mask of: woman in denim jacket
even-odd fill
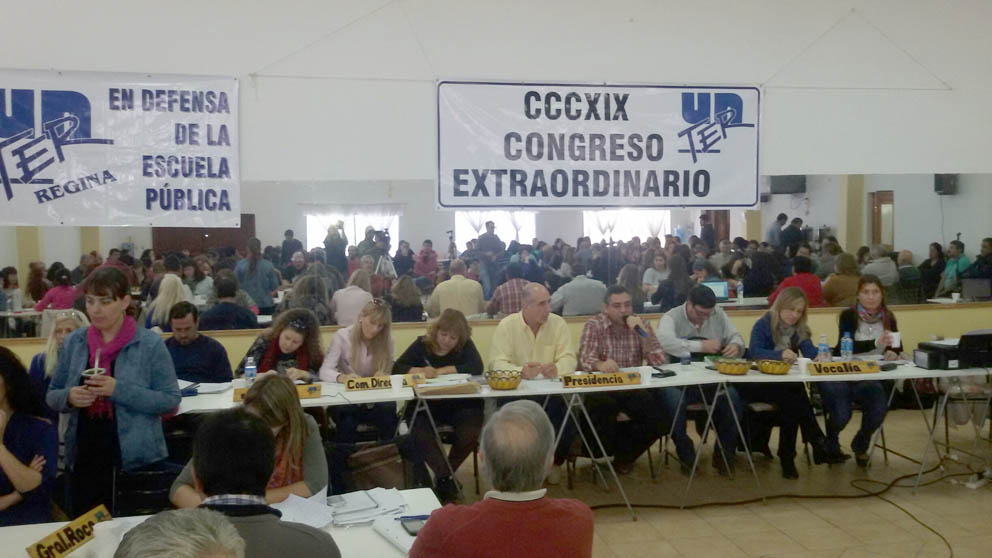
[[[74,517],[102,503],[110,506],[114,472],[155,469],[161,467],[168,456],[160,415],[176,410],[181,398],[171,357],[159,335],[137,326],[133,317],[126,314],[131,301],[128,279],[119,269],[105,266],[93,272],[85,284],[86,309],[91,321],[91,326],[76,330],[66,338],[46,398],[48,405],[54,410],[70,414],[65,436],[66,464],[69,471],[68,502]],[[103,373],[83,376],[83,372],[97,367]]]

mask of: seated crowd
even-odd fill
[[[577,250],[562,243],[504,247],[492,226],[444,269],[428,241],[416,255],[402,242],[395,258],[388,257],[388,236],[373,230],[351,251],[339,229],[330,230],[324,249],[306,253],[288,230],[282,253],[250,240],[246,257],[155,258],[148,250],[138,261],[119,251],[101,263],[98,254],[85,254],[77,270],[56,269],[54,294],[36,293],[39,307],[55,309],[46,348],[25,368],[12,352],[0,346],[0,526],[52,521],[52,501],[73,518],[102,503],[111,508],[117,473],[173,471],[176,475],[169,497],[174,506],[220,512],[214,534],[236,548],[239,536],[246,556],[339,555],[327,533],[284,520],[270,505],[290,497],[349,491],[348,461],[364,429],[387,441],[412,414],[391,402],[303,410],[293,382],[346,382],[349,378],[420,372],[428,377],[456,373],[480,375],[485,369],[516,370],[526,379],[555,378],[578,371],[603,372],[714,355],[782,360],[821,359],[807,321],[808,308],[839,303],[838,337],[851,336],[857,354],[896,360],[904,349],[893,342],[898,323],[886,300],[897,293],[918,297],[956,291],[962,278],[989,276],[992,239],[983,239],[981,256],[969,263],[962,242],[952,241],[946,259],[938,243],[918,270],[903,252],[894,260],[880,247],[868,249],[862,265],[828,238],[817,257],[803,241],[795,219],[787,229],[769,230],[768,243],[714,241],[703,222],[703,238],[685,245],[675,237],[596,246],[580,238]],[[472,555],[481,547],[489,554],[591,555],[592,514],[582,502],[547,498],[543,485],[560,481],[560,465],[585,449],[557,398],[543,408],[526,400],[507,403],[485,423],[479,399],[451,399],[429,403],[434,422],[453,427],[450,451],[442,455],[425,420],[415,422],[404,457],[413,462],[414,484],[433,487],[443,502],[457,502],[461,490],[452,473],[480,446],[493,489],[480,504],[436,510],[419,536],[411,556]],[[818,426],[807,390],[799,383],[736,384],[713,412],[717,435],[711,464],[721,475],[733,474],[740,445],[735,416],[747,421],[748,403],[773,403],[779,410],[778,456],[784,478],[798,478],[795,444],[800,429],[817,464],[847,461],[837,436],[849,422],[854,403],[864,411],[851,450],[859,467],[867,466],[870,440],[885,418],[888,403],[879,380],[822,383],[818,388],[827,414],[826,433]],[[671,432],[682,471],[688,473],[699,457],[686,430],[687,405],[713,397],[713,390],[662,389],[590,394],[585,403],[606,455],[622,475],[657,438]],[[224,382],[242,376],[250,358],[260,374],[237,409],[209,415],[199,421],[190,459],[175,463],[164,438],[182,399],[177,381]],[[720,279],[752,296],[767,296],[771,306],[744,339],[704,283]],[[203,330],[257,326],[256,315],[275,315],[233,370],[224,347]],[[391,327],[398,316],[424,315],[433,317],[425,333],[397,356]],[[500,315],[486,364],[473,343],[469,318],[482,314]],[[553,312],[590,315],[577,346],[563,318]],[[151,533],[164,533],[184,519],[169,515],[145,527]],[[499,537],[501,523],[527,518],[516,537]],[[326,351],[321,342],[320,326],[341,324]],[[640,315],[650,300],[663,314],[654,324]],[[750,436],[749,445],[770,455],[766,438]],[[64,459],[59,457],[58,418],[64,419]],[[54,494],[59,468],[65,470],[64,495]],[[631,430],[618,431],[619,415],[630,418]],[[557,529],[564,519],[576,536]],[[153,328],[173,333],[164,342]],[[822,267],[833,266],[821,287]],[[564,424],[557,446],[553,429]]]

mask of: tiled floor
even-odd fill
[[[680,474],[676,463],[660,464],[655,445],[654,465],[661,470],[656,480],[651,479],[647,457],[643,455],[632,474],[620,478],[633,504],[665,506],[661,508],[637,508],[638,521],[633,522],[625,507],[595,509],[596,525],[593,552],[594,558],[670,557],[719,558],[771,556],[824,558],[885,557],[946,557],[952,555],[942,539],[908,515],[912,515],[948,540],[955,557],[992,556],[992,484],[973,490],[939,476],[985,468],[983,459],[989,455],[988,426],[975,452],[983,457],[979,460],[957,452],[960,461],[946,461],[944,470],[925,475],[924,481],[938,481],[913,492],[910,478],[880,496],[845,498],[864,494],[856,485],[876,492],[898,477],[916,473],[919,465],[891,453],[887,466],[878,450],[870,471],[859,470],[852,462],[838,466],[808,466],[803,456],[796,460],[802,478],[792,481],[781,479],[778,464],[757,454],[756,464],[762,489],[757,488],[742,455],[738,456],[737,477],[732,480],[719,477],[710,465],[710,451],[705,449],[686,509],[678,509],[686,488],[686,478]],[[919,411],[892,410],[884,423],[889,448],[919,460],[928,436]],[[552,496],[579,498],[591,506],[623,502],[616,488],[593,484],[589,464],[581,462],[573,490],[567,490],[565,481],[550,490]],[[956,448],[971,451],[975,437],[971,424],[951,429],[951,442]],[[478,498],[473,489],[472,467],[469,459],[458,474],[470,502]],[[841,440],[848,443],[861,416],[856,414]],[[937,461],[931,448],[929,462],[932,467]],[[764,504],[759,500],[762,494],[770,496]],[[951,478],[967,481],[967,475]],[[756,499],[752,503],[731,504]]]

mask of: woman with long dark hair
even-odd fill
[[[46,418],[46,410],[32,387],[27,373],[19,359],[8,348],[0,346],[0,525],[7,526],[51,522],[51,494],[56,473],[58,441],[55,425]]]
[[[75,517],[101,503],[110,506],[115,470],[132,471],[162,468],[168,455],[160,416],[178,408],[181,399],[172,359],[160,336],[137,325],[133,317],[127,314],[131,301],[130,286],[124,273],[115,267],[101,267],[92,272],[85,283],[86,310],[91,320],[90,326],[76,330],[66,338],[46,398],[48,404],[52,409],[69,415],[65,439],[65,463],[69,472],[69,505]]]
[[[248,293],[259,308],[259,313],[263,315],[272,315],[274,310],[274,302],[271,294],[279,287],[280,282],[272,263],[262,257],[262,251],[259,239],[251,237],[247,244],[248,256],[237,264],[235,270],[240,286]]]
[[[279,314],[271,327],[264,330],[253,343],[235,371],[235,376],[243,376],[247,358],[254,358],[258,374],[274,372],[287,376],[293,380],[313,381],[323,361],[323,352],[320,345],[319,323],[313,312],[304,308],[294,308]]]
[[[841,453],[838,436],[850,420],[852,402],[857,402],[862,410],[862,423],[852,442],[852,448],[858,465],[865,468],[868,464],[868,452],[871,439],[875,431],[881,426],[887,411],[887,402],[882,382],[876,379],[844,382],[823,382],[818,384],[827,416],[827,450],[837,455]],[[848,334],[853,341],[854,355],[879,355],[885,360],[897,360],[902,349],[901,343],[894,346],[892,333],[898,331],[895,316],[885,304],[884,288],[879,278],[873,275],[864,275],[859,279],[856,304],[840,313],[838,341]],[[840,355],[840,340],[833,353]]]
[[[46,292],[50,289],[52,285],[45,277],[45,267],[43,262],[39,261],[34,261],[29,264],[29,274],[27,282],[27,293],[32,301],[38,302],[44,298]]]
[[[651,296],[651,303],[660,305],[660,312],[663,313],[684,303],[689,291],[695,284],[688,272],[685,259],[676,254],[668,260],[668,278],[660,282],[657,289]]]
[[[924,298],[934,296],[939,286],[942,274],[946,266],[946,258],[943,252],[943,246],[939,243],[935,242],[930,244],[929,249],[929,256],[918,268],[921,274],[921,288]]]

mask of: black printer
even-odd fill
[[[927,369],[951,369],[992,367],[992,329],[984,329],[969,332],[961,336],[960,340],[935,341],[919,343],[917,348],[914,352],[914,363],[919,367]]]

